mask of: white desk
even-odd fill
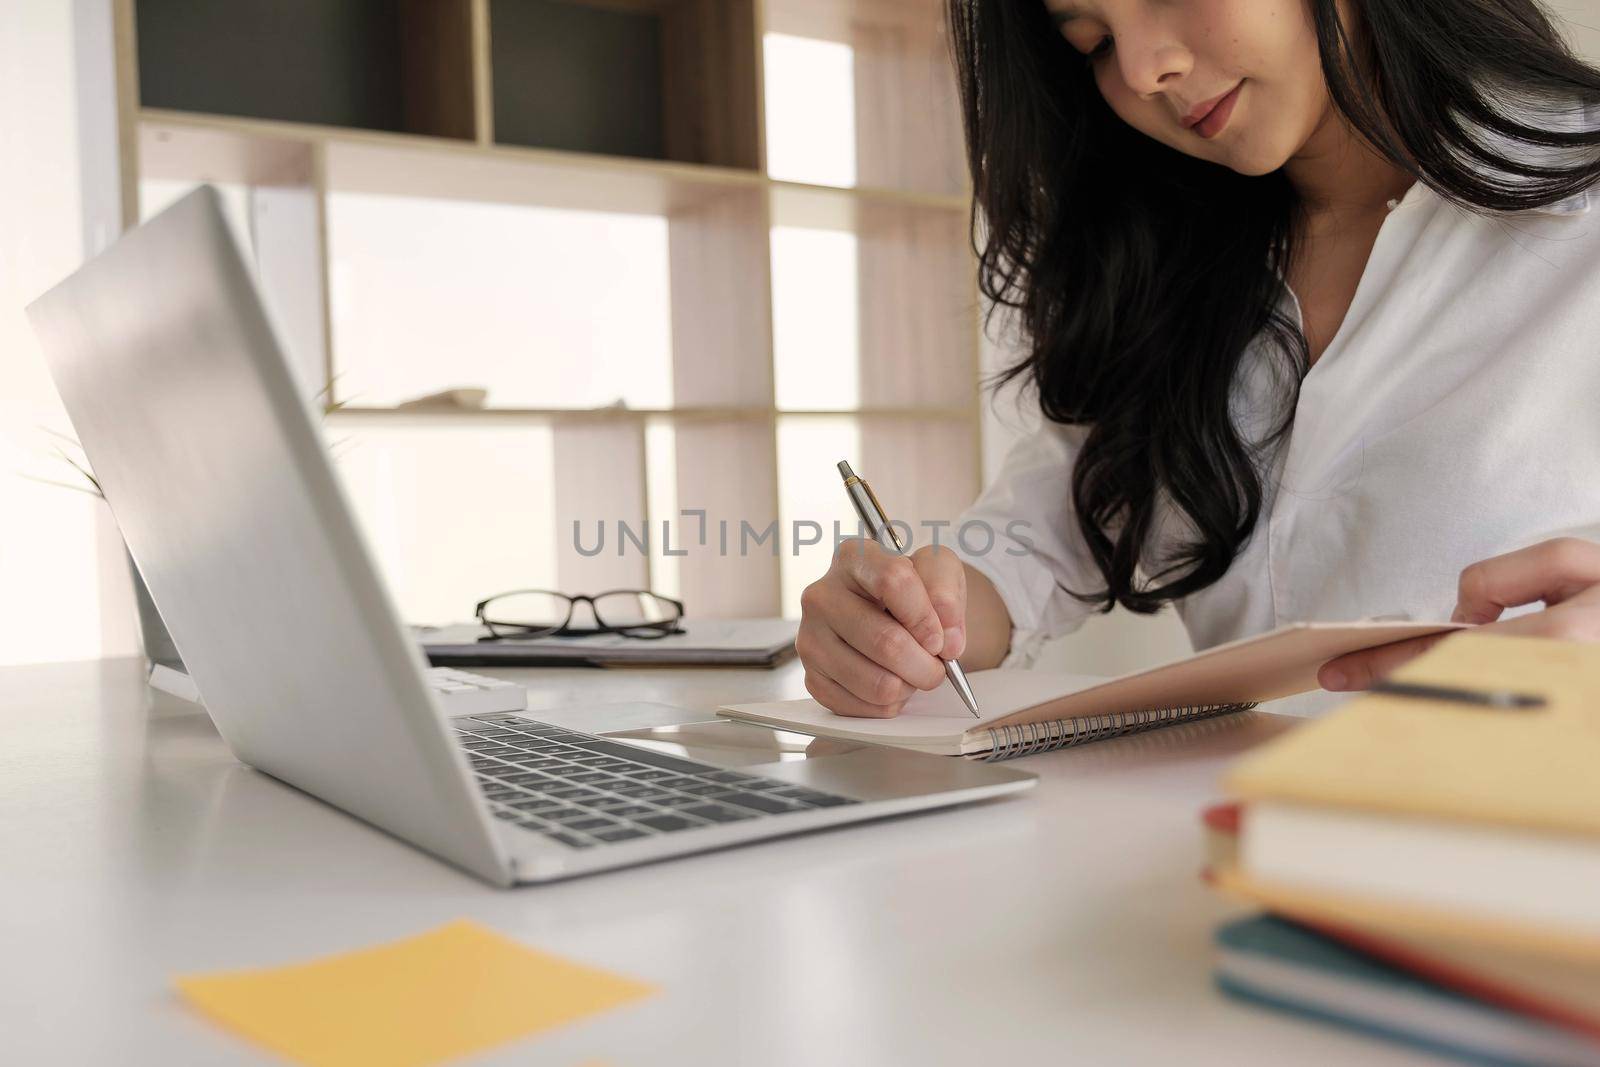
[[[1022,761],[1044,781],[1024,797],[663,863],[542,888],[498,891],[234,762],[202,712],[144,687],[137,664],[127,660],[0,670],[0,1059],[13,1064],[272,1064],[279,1062],[188,1011],[169,989],[172,974],[295,960],[401,937],[466,915],[530,944],[660,984],[658,997],[495,1052],[472,1063],[643,1067],[668,1064],[838,1065],[1068,1063],[1101,1064],[1424,1064],[1436,1061],[1224,1001],[1209,985],[1209,934],[1231,909],[1201,887],[1198,814],[1230,757],[1284,727],[1270,716],[1135,737]],[[598,700],[652,699],[708,709],[725,700],[801,696],[797,664],[775,671],[524,670],[535,708]]]

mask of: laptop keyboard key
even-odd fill
[[[639,824],[661,832],[675,832],[681,830],[689,829],[702,824],[674,815],[663,815],[642,817],[634,820]]]
[[[587,784],[596,784],[617,783],[622,781],[613,775],[598,771],[585,771],[583,772],[566,776],[572,781]]]
[[[546,795],[569,801],[577,801],[598,799],[604,795],[590,788],[575,786],[559,786],[540,790]]]
[[[852,804],[857,802],[851,799],[818,792],[811,790],[798,789],[783,792],[779,794],[808,805],[816,807],[828,807]]]
[[[582,747],[592,753],[606,755],[616,758],[649,765],[653,768],[665,770],[676,775],[695,774],[714,768],[658,753],[644,748],[598,738],[575,737]]]
[[[586,848],[592,846],[592,842],[573,834],[562,832],[549,832],[544,835],[551,839],[575,848]]]
[[[746,784],[757,780],[750,776],[731,771],[717,771],[699,776],[705,779],[714,782]]]
[[[525,800],[512,800],[508,804],[519,811],[533,813],[541,813],[547,811],[562,810],[562,805],[557,801],[548,799],[538,798]]]
[[[607,843],[647,837],[646,833],[638,830],[627,828],[620,828],[613,830],[602,830],[594,831],[593,835],[596,839]]]
[[[774,814],[800,810],[790,802],[782,798],[758,793],[734,792],[724,794],[716,798],[722,803],[735,805]]]
[[[715,805],[705,804],[681,809],[686,814],[691,815],[717,823],[737,821],[755,817],[751,812],[722,807]]]
[[[657,814],[656,809],[641,805],[628,805],[605,808],[606,814],[616,817],[634,818]]]
[[[611,819],[592,816],[586,819],[580,820],[563,821],[563,825],[570,829],[588,831],[617,828],[621,825]]]

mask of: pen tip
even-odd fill
[[[837,465],[838,470],[843,478],[848,479],[855,476],[852,469],[847,461],[841,460]]]

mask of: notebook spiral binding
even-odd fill
[[[992,749],[978,757],[983,762],[1001,761],[1176,724],[1185,723],[1253,709],[1257,702],[1183,706],[1098,715],[1081,718],[999,726],[988,730]]]

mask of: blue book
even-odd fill
[[[1435,985],[1355,951],[1326,936],[1278,918],[1264,915],[1224,924],[1215,935],[1218,953],[1214,976],[1220,990],[1234,998],[1351,1029],[1471,1063],[1503,1067],[1600,1066],[1600,1045],[1575,1033]]]

